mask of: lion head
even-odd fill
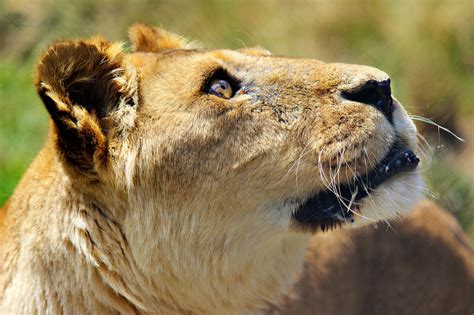
[[[86,209],[71,224],[78,230],[97,223],[106,235],[88,232],[91,244],[84,246],[80,237],[72,240],[73,247],[93,264],[108,267],[126,286],[104,280],[139,310],[197,311],[207,313],[253,310],[274,299],[287,285],[292,271],[300,265],[307,239],[312,232],[338,226],[352,226],[378,220],[386,220],[405,212],[421,197],[421,181],[416,169],[419,161],[414,152],[417,146],[416,129],[403,107],[391,94],[390,77],[385,73],[373,67],[273,56],[264,49],[214,50],[198,48],[179,36],[146,25],[136,25],[129,30],[133,50],[127,54],[119,44],[96,38],[85,40],[57,42],[46,51],[38,65],[36,86],[53,122],[52,141],[67,182]],[[113,239],[120,229],[120,241],[107,243],[95,238]],[[118,227],[110,228],[98,222],[116,222]],[[120,253],[112,248],[123,243]]]

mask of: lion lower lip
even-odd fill
[[[358,176],[348,183],[337,186],[337,195],[332,191],[326,190],[320,192],[303,203],[293,215],[294,219],[298,222],[304,225],[308,225],[313,229],[320,228],[324,230],[335,225],[339,225],[343,222],[353,221],[352,212],[347,206],[351,201],[357,201],[367,196],[369,192],[377,187],[397,174],[415,169],[419,162],[419,158],[410,150],[402,146],[397,142],[391,148],[387,154],[377,165],[372,171],[365,175]]]

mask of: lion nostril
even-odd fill
[[[360,87],[357,88],[350,91],[345,91],[341,93],[343,97],[349,100],[371,105],[372,105],[378,109],[391,121],[393,106],[392,102],[391,93],[390,80],[381,81],[369,80]]]

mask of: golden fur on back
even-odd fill
[[[131,53],[126,53],[120,43],[111,43],[99,37],[54,43],[41,57],[37,67],[36,82],[38,93],[51,117],[51,128],[47,142],[24,176],[0,217],[0,313],[26,314],[35,313],[190,313],[223,314],[260,312],[286,292],[292,281],[292,273],[302,267],[305,249],[311,234],[295,222],[294,215],[299,205],[312,196],[367,173],[384,157],[396,141],[416,151],[416,129],[403,108],[394,98],[390,117],[371,105],[345,99],[341,93],[357,89],[367,81],[388,82],[388,74],[371,67],[272,56],[264,49],[208,50],[197,48],[179,36],[146,25],[136,25],[129,31],[133,46]],[[421,196],[422,183],[417,172],[405,172],[385,182],[369,197],[362,199],[354,216],[354,226],[391,218],[408,211]],[[232,81],[236,91],[230,99],[208,93],[209,81],[214,76]]]
[[[405,218],[391,223],[391,227],[373,225],[354,230],[344,229],[316,235],[311,239],[305,255],[305,263],[288,294],[281,298],[276,305],[272,306],[267,314],[322,314],[327,315],[350,314],[385,314],[390,315],[407,314],[430,315],[457,314],[472,314],[474,310],[474,249],[451,214],[428,201],[423,201]]]

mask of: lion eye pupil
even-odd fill
[[[233,90],[229,82],[225,80],[220,79],[216,79],[211,82],[209,90],[209,93],[217,96],[220,97],[228,99],[232,97],[233,93]]]

